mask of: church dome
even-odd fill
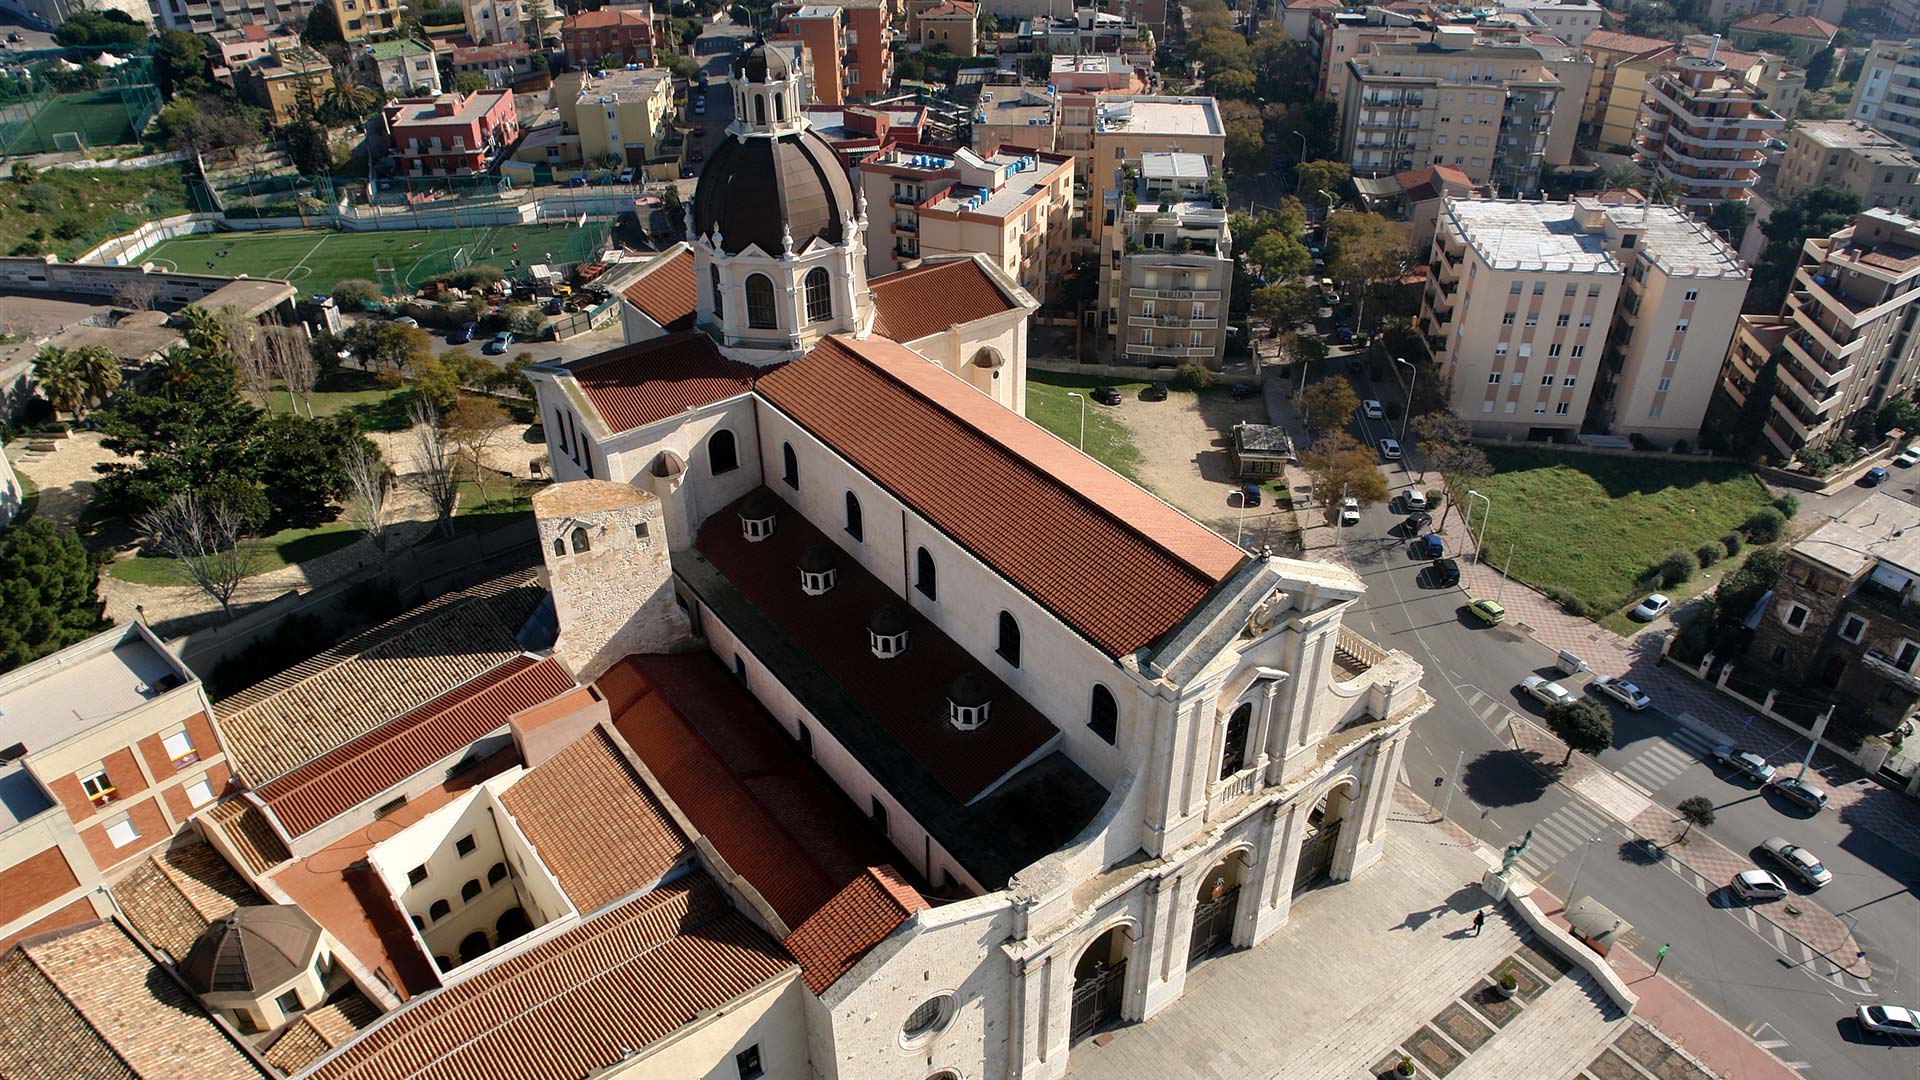
[[[792,76],[791,62],[784,50],[778,48],[770,49],[763,44],[757,44],[738,55],[732,65],[733,76],[746,82],[760,83],[785,80]]]
[[[282,985],[312,964],[321,933],[317,924],[296,906],[290,905],[241,906],[225,918],[207,925],[180,966],[181,977],[198,993],[252,993],[268,991]]]

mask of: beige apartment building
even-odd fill
[[[1107,225],[1100,234],[1100,307],[1116,362],[1141,365],[1171,365],[1198,363],[1217,369],[1223,360],[1233,269],[1232,240],[1225,209],[1210,196],[1212,161],[1198,153],[1145,152],[1135,166],[1116,170],[1120,174],[1101,194]]]
[[[954,255],[980,254],[1038,298],[1064,282],[1070,271],[1073,206],[1073,159],[1007,145],[983,155],[971,150],[899,144],[867,159],[858,171],[871,216],[865,254],[869,279],[916,265],[920,259]]]
[[[1743,403],[1768,355],[1779,355],[1779,374],[1765,430],[1770,442],[1782,459],[1836,435],[1862,414],[1874,412],[1892,398],[1910,395],[1920,381],[1920,338],[1913,331],[1920,303],[1920,219],[1885,208],[1872,208],[1858,215],[1853,223],[1833,236],[1807,240],[1780,319],[1754,321],[1728,351],[1724,382],[1732,399]]]
[[[406,13],[405,4],[400,0],[331,0],[332,9],[343,38],[349,45],[367,38],[380,38],[396,31]]]
[[[976,153],[985,154],[1002,145],[1015,145],[1049,152],[1055,150],[1060,114],[1057,96],[1047,88],[1023,86],[984,86],[976,103],[970,137],[971,146]]]
[[[1644,173],[1678,183],[1682,204],[1702,216],[1722,201],[1747,202],[1758,180],[1765,141],[1786,128],[1786,120],[1763,104],[1759,93],[1710,49],[1704,56],[1680,55],[1669,61],[1648,85],[1634,140],[1635,158]]]
[[[1085,95],[1063,95],[1059,151],[1076,157],[1076,179],[1089,184],[1111,184],[1113,170],[1150,152],[1196,153],[1215,163],[1225,160],[1225,131],[1214,97]]]
[[[637,70],[609,70],[597,76],[589,72],[569,72],[555,79],[554,96],[565,130],[579,136],[579,160],[591,163],[607,153],[619,157],[625,164],[663,170],[664,178],[677,177],[683,143],[669,123],[673,115],[672,75],[664,68],[646,68]]]
[[[1869,126],[1855,120],[1801,121],[1788,132],[1786,151],[1775,179],[1774,192],[1781,202],[1806,189],[1823,186],[1850,191],[1859,196],[1864,207],[1887,207],[1910,213],[1920,200],[1920,160],[1909,148]]]
[[[1673,207],[1610,204],[1584,199],[1565,202],[1448,199],[1434,239],[1431,279],[1418,324],[1439,371],[1451,380],[1454,411],[1483,435],[1564,441],[1580,431],[1619,435],[1639,434],[1663,445],[1696,438],[1747,287],[1749,272],[1723,240]]]
[[[1904,40],[1875,40],[1869,48],[1849,106],[1849,117],[1870,125],[1912,149],[1920,149],[1920,37]]]
[[[1458,168],[1476,184],[1490,183],[1506,193],[1535,193],[1555,125],[1561,126],[1565,153],[1570,154],[1579,110],[1559,108],[1561,101],[1576,102],[1584,95],[1584,84],[1571,90],[1548,68],[1537,46],[1481,43],[1468,28],[1442,27],[1430,43],[1374,45],[1367,54],[1348,61],[1339,156],[1360,176],[1378,176],[1441,164]]]

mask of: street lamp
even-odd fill
[[[1469,538],[1474,540],[1474,560],[1477,565],[1481,560],[1481,545],[1484,539],[1484,531],[1490,517],[1491,507],[1490,498],[1475,490],[1469,489],[1465,529]],[[1474,499],[1479,499],[1484,505],[1482,526],[1479,537],[1474,539],[1471,524],[1471,508]]]
[[[1079,440],[1078,448],[1084,453],[1085,417],[1085,398],[1081,393],[1069,391],[1067,395],[1071,398],[1079,399],[1080,407]]]
[[[1406,389],[1406,400],[1403,406],[1398,440],[1402,449],[1402,461],[1403,471],[1408,471],[1406,464],[1406,446],[1405,431],[1410,414],[1414,387],[1417,382],[1418,367],[1404,358],[1394,357],[1396,363],[1407,366],[1410,372],[1409,382]]]
[[[1576,898],[1578,881],[1584,868],[1584,863],[1592,844],[1601,841],[1602,837],[1596,836],[1587,839],[1582,845],[1580,858],[1576,865],[1576,869],[1562,909],[1570,907]]]
[[[1515,548],[1515,544],[1510,542],[1508,555],[1503,565],[1500,585],[1497,591],[1495,601],[1496,605],[1500,604],[1504,596],[1504,589],[1508,579],[1508,574]]]

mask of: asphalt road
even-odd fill
[[[1700,883],[1668,859],[1655,858],[1606,812],[1546,778],[1506,748],[1504,729],[1511,712],[1539,719],[1541,710],[1516,689],[1523,675],[1552,674],[1553,651],[1510,627],[1485,628],[1464,613],[1465,592],[1430,588],[1398,527],[1404,515],[1384,505],[1371,507],[1341,541],[1369,589],[1349,621],[1361,634],[1422,661],[1436,708],[1417,725],[1405,762],[1405,780],[1438,805],[1458,761],[1464,766],[1447,815],[1493,846],[1501,847],[1536,829],[1524,866],[1551,892],[1593,895],[1634,927],[1624,943],[1651,962],[1662,943],[1673,946],[1661,970],[1809,1077],[1910,1079],[1920,1074],[1920,1046],[1894,1046],[1879,1038],[1862,1038],[1850,1017],[1857,1003],[1920,1004],[1920,904],[1910,886],[1920,882],[1920,858],[1840,822],[1836,813],[1807,816],[1704,763],[1711,748],[1658,707],[1636,714],[1614,705],[1615,744],[1598,759],[1671,806],[1689,795],[1706,795],[1718,808],[1711,834],[1736,852],[1754,851],[1770,836],[1783,836],[1818,853],[1837,877],[1816,899],[1830,911],[1848,913],[1875,972],[1870,985],[1843,975],[1762,921],[1750,926],[1744,909],[1727,899],[1723,882]],[[1356,418],[1353,433],[1369,446],[1397,434],[1397,424]],[[1362,398],[1396,398],[1394,387],[1370,384],[1365,370],[1353,380]],[[1838,513],[1862,493],[1808,501],[1812,512]],[[1396,500],[1411,476],[1398,465],[1382,465]],[[1882,491],[1913,495],[1899,480]],[[1562,682],[1580,694],[1586,676]]]

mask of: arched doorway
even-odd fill
[[[520,907],[516,906],[507,910],[497,919],[495,928],[497,936],[503,944],[526,934],[533,928],[525,912]]]
[[[486,936],[482,931],[474,931],[462,939],[458,950],[461,964],[468,963],[485,955],[491,949]]]
[[[1196,899],[1188,959],[1190,967],[1230,944],[1245,873],[1245,854],[1237,852],[1220,861],[1202,880]]]
[[[1309,816],[1306,833],[1301,846],[1293,890],[1296,894],[1318,883],[1330,874],[1342,826],[1354,793],[1354,782],[1348,778],[1324,795]]]
[[[1128,959],[1133,945],[1130,928],[1119,926],[1106,931],[1083,952],[1075,965],[1072,998],[1070,1039],[1076,1042],[1118,1022],[1125,990]]]

